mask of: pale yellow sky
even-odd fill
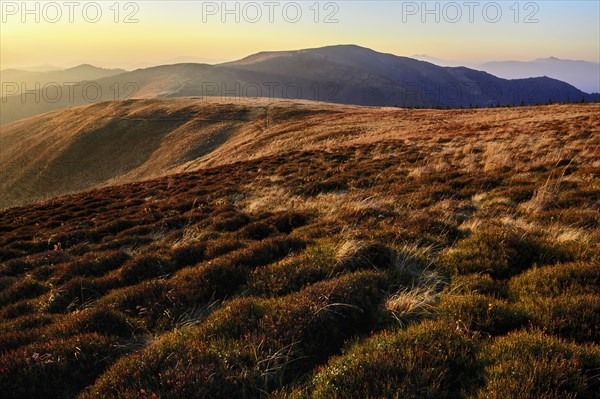
[[[107,67],[135,68],[171,62],[185,56],[212,62],[236,59],[259,51],[307,48],[336,44],[356,44],[399,55],[425,54],[444,59],[477,62],[512,59],[525,60],[552,56],[600,62],[600,3],[593,1],[565,2],[555,1],[537,2],[537,8],[526,8],[527,2],[520,2],[518,11],[510,8],[514,2],[499,2],[501,17],[494,22],[496,8],[482,10],[489,2],[481,2],[481,9],[474,9],[470,20],[469,9],[459,5],[459,9],[447,8],[448,2],[429,2],[430,14],[406,6],[415,5],[419,9],[421,2],[361,1],[317,2],[286,2],[276,2],[275,8],[269,9],[265,2],[227,2],[231,14],[224,14],[221,2],[179,1],[121,1],[115,6],[116,1],[78,2],[72,10],[62,2],[27,2],[29,13],[25,13],[21,2],[1,1],[2,23],[0,37],[0,68],[24,67],[47,64],[65,67],[86,63]],[[297,22],[293,22],[298,9],[301,13]],[[128,15],[132,23],[124,23]],[[462,17],[454,22],[459,11]]]

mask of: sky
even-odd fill
[[[600,62],[600,2],[596,1],[414,1],[375,1],[355,0],[333,1],[148,1],[1,1],[0,6],[1,13],[0,42],[0,69],[49,65],[68,67],[84,63],[105,67],[135,68],[186,61],[216,63],[240,58],[260,51],[287,50],[339,44],[356,44],[384,52],[407,56],[424,54],[442,59],[476,63],[501,60],[528,60],[550,57]]]

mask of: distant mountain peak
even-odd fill
[[[349,50],[369,52],[373,53],[377,51],[368,48],[353,44],[338,44],[336,45],[330,45],[318,47],[302,49],[290,50],[279,50],[261,51],[257,53],[250,55],[244,58],[248,58],[260,55],[282,54],[289,53],[295,53],[310,52],[328,50],[341,50],[345,49]]]
[[[78,66],[73,67],[73,69],[78,68],[97,68],[97,67],[93,65],[88,63],[83,63],[85,64],[76,65]]]
[[[330,45],[316,48],[308,49],[307,48],[308,51],[313,50],[334,49],[342,49],[355,50],[359,50],[367,52],[378,52],[374,50],[366,47],[354,44],[338,44],[336,45]]]
[[[108,68],[104,68],[95,66],[91,64],[81,64],[79,65],[65,69],[65,71],[75,72],[86,71],[108,71],[112,69]],[[118,69],[113,69],[116,70]]]
[[[564,61],[568,61],[570,60],[565,60],[552,56],[545,58],[539,58],[534,60],[534,62],[551,62]]]

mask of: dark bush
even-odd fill
[[[140,319],[144,324],[147,329],[155,329],[160,330],[166,326],[170,326],[171,321],[169,309],[173,311],[174,304],[168,300],[168,292],[169,288],[164,280],[152,280],[144,281],[134,285],[113,290],[101,298],[98,302],[97,306],[107,306],[118,310],[129,316]]]
[[[221,239],[211,240],[207,245],[205,256],[205,259],[212,259],[224,255],[228,253],[245,247],[246,245],[240,241],[236,240],[227,239],[226,237]]]
[[[440,258],[440,264],[457,274],[488,273],[495,278],[506,278],[516,275],[536,264],[554,263],[571,259],[570,255],[556,248],[550,247],[541,239],[516,228],[491,226],[477,231],[467,238],[459,242]]]
[[[8,305],[3,308],[0,308],[0,319],[7,320],[16,318],[34,313],[36,310],[36,305],[35,300],[26,300],[20,301],[16,303]]]
[[[311,247],[298,256],[288,259],[260,268],[254,270],[248,280],[248,287],[253,294],[271,296],[283,295],[297,291],[308,285],[325,279],[335,274],[334,266],[336,265],[335,254],[335,250],[330,246],[326,246]]]
[[[461,397],[476,385],[478,375],[476,356],[477,344],[471,336],[453,326],[444,323],[427,321],[396,332],[386,332],[373,336],[354,346],[341,356],[331,359],[326,366],[315,375],[312,381],[312,398],[433,398],[431,399]]]
[[[123,265],[119,271],[120,277],[125,284],[129,285],[153,278],[166,275],[172,272],[176,269],[174,264],[166,256],[151,254],[143,254],[130,260]]]
[[[526,301],[522,306],[531,316],[533,324],[548,333],[579,342],[591,342],[596,343],[600,342],[600,295],[594,294],[577,295],[569,294],[553,297],[542,297]]]
[[[140,354],[122,359],[103,375],[89,391],[89,397],[130,397],[138,395],[142,390],[148,395],[168,398],[225,395],[236,398],[259,397],[274,387],[298,376],[340,349],[346,339],[355,334],[368,331],[372,328],[378,307],[383,299],[382,288],[385,284],[385,275],[374,272],[360,272],[340,278],[317,284],[297,293],[278,299],[243,298],[232,301],[209,316],[203,323],[169,334],[154,342]]]
[[[0,307],[9,304],[17,302],[23,299],[35,298],[49,291],[49,286],[29,277],[26,277],[4,290],[0,292]]]
[[[0,333],[0,356],[20,347],[36,342],[42,342],[47,340],[47,338],[43,333],[43,329],[28,329],[26,330],[17,330]]]
[[[505,283],[492,279],[489,274],[467,274],[465,275],[457,275],[452,277],[449,289],[450,293],[463,294],[471,294],[473,293],[480,294],[497,298],[508,298],[508,289]]]
[[[18,277],[8,276],[4,276],[0,277],[0,293],[18,281]]]
[[[69,336],[84,333],[96,333],[109,336],[131,337],[135,329],[135,325],[124,316],[121,312],[105,307],[94,307],[75,312],[68,315],[52,328],[58,333],[63,336]]]
[[[241,249],[209,262],[203,263],[194,267],[182,270],[173,277],[169,282],[173,288],[170,295],[171,300],[179,306],[191,306],[208,300],[212,298],[218,299],[232,294],[238,290],[241,285],[245,284],[252,270],[276,261],[288,255],[293,251],[303,248],[305,244],[300,240],[289,238],[276,238],[259,241],[246,248]]]
[[[510,295],[515,299],[531,299],[548,297],[562,295],[578,295],[599,293],[600,287],[600,263],[596,262],[572,262],[574,263],[561,264],[553,266],[548,266],[531,269],[520,275],[512,278],[509,282]]]
[[[467,294],[463,295],[445,295],[437,308],[437,314],[448,323],[470,331],[478,331],[492,335],[501,335],[518,328],[527,324],[528,318],[526,313],[517,307],[502,300],[477,294]]]
[[[114,251],[100,252],[94,252],[86,254],[79,259],[69,263],[64,264],[59,270],[56,276],[59,282],[64,282],[75,276],[89,277],[102,276],[108,272],[118,268],[130,258],[128,254],[122,251]]]
[[[537,332],[516,332],[504,337],[500,337],[486,350],[482,351],[480,358],[485,365],[485,384],[479,392],[478,398],[546,398],[551,399],[574,398],[596,398],[600,388],[600,380],[596,377],[600,366],[600,351],[597,346],[582,346]]]
[[[335,271],[352,271],[362,269],[374,269],[383,270],[392,268],[395,264],[397,258],[394,250],[387,246],[378,242],[347,241],[339,250],[337,256],[337,263],[335,267]]]
[[[87,304],[99,298],[108,292],[109,290],[118,286],[118,281],[110,278],[98,278],[76,277],[64,284],[52,290],[41,299],[40,303],[40,307],[42,311],[53,313],[62,313],[82,308]]]
[[[0,385],[3,389],[3,398],[63,398],[76,396],[78,392],[91,383],[103,372],[105,368],[125,352],[114,339],[93,334],[86,334],[67,339],[58,339],[29,345],[0,356]]]
[[[273,225],[279,232],[283,233],[288,234],[297,228],[303,226],[308,222],[308,217],[300,213],[294,212],[286,212],[284,213],[278,214],[268,219],[268,223]]]
[[[171,259],[174,264],[176,268],[180,268],[198,263],[204,260],[206,249],[206,243],[191,243],[193,244],[181,245],[176,247],[171,250]]]
[[[212,228],[217,231],[236,231],[251,222],[250,217],[246,214],[234,212],[228,212],[219,216],[212,224]]]
[[[241,236],[254,240],[261,240],[277,233],[274,227],[266,222],[256,222],[248,224],[240,230]]]
[[[31,314],[20,317],[7,321],[3,321],[0,325],[0,331],[6,332],[8,331],[23,330],[27,330],[45,326],[52,323],[55,319],[55,315],[45,314],[39,314]]]
[[[64,251],[49,251],[14,259],[12,259],[3,263],[0,267],[0,275],[14,276],[33,271],[41,266],[50,266],[64,262],[70,259]]]
[[[140,354],[133,355],[122,358],[97,380],[94,385],[81,395],[82,399],[158,397],[165,399],[194,398],[238,398],[259,397],[260,393],[253,386],[253,380],[259,378],[251,372],[240,373],[240,368],[251,362],[251,355],[248,350],[229,351],[220,350],[200,341],[196,341],[194,345],[185,345],[184,337],[170,335],[149,347]]]

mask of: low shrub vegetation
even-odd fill
[[[58,283],[64,282],[76,276],[87,277],[92,277],[101,276],[111,271],[120,267],[123,263],[129,259],[129,255],[122,251],[108,251],[100,253],[89,253],[84,255],[79,259],[73,262],[64,264],[57,272],[54,276]]]
[[[495,278],[507,278],[518,274],[530,268],[535,264],[550,264],[571,259],[571,254],[557,246],[553,246],[542,238],[517,228],[492,226],[478,230],[449,250],[441,259],[441,263],[455,274],[488,273]]]
[[[35,343],[4,354],[0,360],[0,385],[4,389],[3,396],[7,398],[61,397],[73,397],[81,390],[93,382],[96,377],[101,374],[109,364],[124,353],[123,349],[115,339],[94,334],[84,334],[67,339],[57,339],[41,343]]]
[[[580,295],[597,293],[600,286],[600,262],[589,262],[576,262],[561,264],[553,266],[546,266],[532,269],[510,280],[509,287],[511,296],[515,299],[532,299],[559,296],[560,295]]]
[[[463,295],[450,295],[444,296],[436,310],[440,318],[448,321],[448,322],[468,331],[476,331],[491,335],[502,335],[527,324],[528,320],[527,313],[515,306],[510,304],[503,300],[478,294],[467,294]]]
[[[490,296],[497,298],[508,298],[508,289],[506,283],[494,279],[488,274],[473,273],[473,274],[458,275],[453,277],[449,288],[449,292],[459,294],[471,294],[475,293]]]
[[[270,126],[282,123],[291,131],[302,125],[286,124],[286,112],[307,114],[306,124],[320,127],[316,136],[297,133],[298,149],[277,153],[288,140],[277,134],[277,145],[252,148],[251,158],[133,183],[95,189],[21,207],[0,210],[0,385],[2,398],[356,398],[597,398],[600,390],[598,337],[600,293],[598,161],[592,149],[600,145],[597,105],[539,106],[540,118],[528,107],[505,110],[465,110],[447,126],[448,111],[368,108],[368,112],[399,128],[363,135],[371,122],[351,119],[335,106],[320,113],[311,111],[312,104],[289,104],[269,108]],[[245,105],[206,105],[212,121]]]
[[[252,293],[259,295],[272,296],[283,295],[297,291],[310,284],[320,281],[337,274],[335,270],[336,265],[335,252],[335,248],[331,245],[324,244],[319,246],[307,248],[301,255],[294,257],[289,257],[265,267],[255,269],[250,276],[248,282],[248,286]]]
[[[434,398],[461,397],[476,385],[478,376],[476,355],[479,344],[477,338],[451,325],[439,322],[426,322],[395,332],[388,332],[373,336],[355,345],[342,355],[331,360],[323,369],[316,373],[311,382],[310,397],[317,398],[335,397],[418,398]]]
[[[7,304],[17,302],[23,299],[35,298],[45,293],[50,289],[48,285],[29,277],[26,277],[0,292],[0,307]]]
[[[381,288],[386,280],[382,274],[374,272],[361,272],[318,284],[279,299],[254,299],[250,298],[235,300],[212,314],[201,324],[168,335],[154,343],[138,355],[129,356],[116,364],[90,388],[89,397],[135,396],[142,391],[149,396],[170,397],[191,397],[199,395],[229,395],[237,397],[259,396],[267,390],[272,390],[308,371],[342,346],[346,338],[369,329],[375,322],[378,305],[382,299]]]
[[[119,276],[123,283],[127,285],[135,284],[147,279],[154,278],[166,275],[175,270],[175,265],[166,257],[159,254],[144,254],[127,262],[119,271]]]
[[[543,297],[526,301],[522,306],[531,317],[533,324],[544,331],[549,333],[579,342],[587,342],[598,343],[600,338],[600,295],[595,294],[574,295],[570,294],[553,297]]]
[[[480,353],[481,360],[485,365],[485,382],[478,394],[478,398],[541,397],[555,399],[570,397],[587,398],[595,398],[600,388],[597,372],[600,365],[600,349],[593,345],[578,345],[537,331],[529,332],[522,331],[499,337],[487,348]]]

